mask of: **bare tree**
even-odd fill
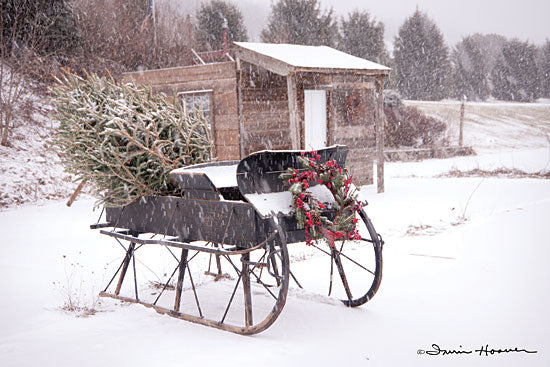
[[[7,147],[15,124],[15,116],[20,105],[24,102],[26,89],[28,81],[23,70],[26,63],[32,51],[32,43],[38,41],[34,33],[28,33],[23,35],[22,29],[24,25],[21,14],[16,13],[14,17],[10,19],[11,25],[8,29],[6,19],[7,15],[3,10],[0,14],[0,121],[0,145]]]
[[[75,23],[67,0],[0,0],[0,145],[8,145],[16,120],[16,116],[26,107],[27,97],[26,89],[32,84],[28,83],[31,78],[43,81],[49,78],[59,59],[64,59],[78,51],[80,46],[79,37],[75,29]]]
[[[158,68],[185,65],[191,63],[192,31],[190,20],[185,18],[177,9],[168,4],[145,0],[74,0],[74,9],[77,25],[82,38],[84,55],[89,60],[99,61],[111,70],[116,66],[120,71],[135,70],[141,68]],[[102,73],[103,68],[85,65],[87,69]]]

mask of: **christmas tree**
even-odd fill
[[[67,72],[57,79],[57,85],[51,89],[56,110],[53,116],[59,123],[51,142],[57,149],[64,163],[66,171],[75,175],[78,179],[93,183],[94,192],[99,199],[98,203],[110,206],[123,206],[143,196],[175,194],[177,189],[170,182],[169,171],[183,166],[205,162],[211,159],[210,125],[199,110],[186,114],[180,104],[162,94],[154,94],[151,89],[128,84],[117,83],[111,78],[88,75],[86,79]]]

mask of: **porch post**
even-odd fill
[[[292,72],[287,75],[287,90],[289,111],[290,125],[289,124],[290,132],[290,136],[292,147],[292,149],[297,150],[301,148],[300,143],[300,120],[298,108],[297,92],[296,75]]]

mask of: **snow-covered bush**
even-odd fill
[[[113,206],[125,205],[142,196],[175,193],[167,174],[172,170],[181,166],[205,162],[211,159],[210,127],[201,113],[185,114],[180,104],[161,94],[153,94],[150,88],[137,87],[131,84],[116,83],[112,78],[101,78],[96,75],[88,75],[87,80],[67,72],[57,80],[57,85],[52,88],[56,110],[53,116],[59,123],[51,142],[58,149],[67,171],[95,185],[94,191],[101,204]]]
[[[427,116],[414,107],[403,106],[394,108],[385,107],[384,111],[387,121],[385,128],[385,145],[388,147],[414,147],[441,146],[446,144],[445,137],[446,126],[444,122],[435,117]]]

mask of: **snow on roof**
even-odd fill
[[[234,42],[234,44],[240,47],[285,63],[292,66],[300,68],[342,69],[365,70],[378,70],[389,71],[390,68],[337,50],[326,46],[311,46],[287,44],[253,43],[241,42]]]

